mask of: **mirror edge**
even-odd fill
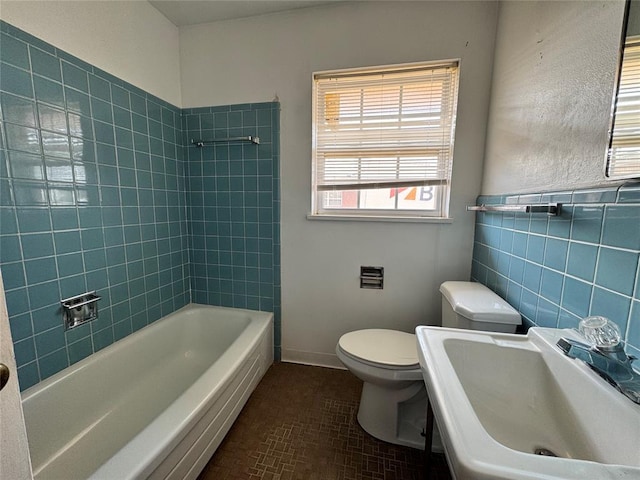
[[[623,16],[617,59],[617,63],[614,80],[614,89],[611,102],[607,148],[605,153],[604,172],[604,179],[607,181],[619,181],[627,179],[638,179],[640,175],[635,174],[630,176],[610,176],[609,170],[614,127],[615,127],[615,120],[617,104],[617,99],[619,91],[623,57],[628,27],[631,4],[632,0],[625,0],[625,8]]]

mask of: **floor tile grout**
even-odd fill
[[[348,371],[286,363],[276,363],[268,371],[252,395],[224,440],[197,480],[417,480],[423,478],[423,453],[418,450],[382,442],[365,433],[357,422],[357,409],[363,383]],[[451,480],[443,457],[436,456],[432,480]]]

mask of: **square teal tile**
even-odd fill
[[[609,205],[606,209],[603,227],[602,243],[606,245],[636,250],[640,252],[640,207],[629,205]]]
[[[52,225],[54,230],[64,230],[77,229],[79,225],[78,222],[78,213],[76,208],[64,207],[58,208],[52,208],[50,212],[51,214]]]
[[[74,181],[72,163],[70,158],[65,158],[45,157],[45,169],[47,180],[54,183],[63,182],[71,183]]]
[[[600,239],[602,227],[602,222],[604,210],[603,206],[575,206],[573,209],[571,239],[576,240],[593,243],[598,243]]]
[[[93,353],[93,346],[91,337],[86,337],[78,341],[69,344],[68,349],[70,364],[74,364],[82,360],[87,357]]]
[[[30,260],[25,260],[25,270],[29,284],[40,283],[57,278],[57,269],[55,259],[54,257],[46,257],[38,259]]]
[[[126,89],[121,87],[117,85],[111,84],[111,92],[113,104],[125,109],[130,110],[131,106],[130,104],[129,93]]]
[[[592,282],[595,276],[595,269],[598,251],[598,247],[594,245],[571,242],[569,248],[568,259],[566,272],[571,275],[578,277],[589,282]]]
[[[551,238],[547,238],[543,261],[544,265],[562,272],[564,271],[567,259],[568,242],[566,240]]]
[[[43,152],[45,156],[59,157],[64,158],[71,158],[71,154],[69,140],[69,136],[47,131],[41,131],[42,142],[43,146]]]
[[[546,215],[532,215],[530,221],[529,231],[532,233],[536,233],[546,235],[549,225],[549,217]]]
[[[101,208],[94,206],[84,206],[78,209],[79,224],[81,228],[94,228],[102,226],[102,217]]]
[[[23,340],[14,342],[14,353],[17,365],[19,367],[36,359],[36,355],[35,344],[33,338],[28,338]]]
[[[12,338],[14,342],[20,341],[33,336],[33,329],[31,321],[31,313],[26,313],[22,314],[13,316],[9,319]]]
[[[0,60],[11,64],[26,70],[30,69],[27,44],[9,35],[2,33],[0,36],[0,44],[3,46],[0,49]]]
[[[41,155],[37,155],[23,152],[13,151],[8,151],[8,161],[12,178],[38,181],[39,180],[45,180],[45,172],[44,163]]]
[[[561,305],[564,309],[577,316],[582,318],[588,315],[590,306],[592,291],[592,286],[589,284],[569,277],[565,277]]]
[[[30,98],[34,97],[30,73],[2,62],[0,64],[0,90],[17,95]],[[4,51],[3,47],[0,52]]]
[[[103,122],[98,120],[93,121],[95,140],[98,142],[109,145],[113,146],[115,142],[114,127],[112,123]]]
[[[81,230],[82,246],[83,250],[92,250],[98,248],[104,247],[104,233],[102,228],[90,228]]]
[[[106,259],[105,252],[103,248],[99,249],[83,251],[83,255],[85,267],[85,269],[87,272],[104,268],[106,267]]]
[[[23,287],[26,285],[24,271],[24,267],[22,262],[16,262],[14,263],[5,263],[0,266],[0,271],[2,272],[2,276],[5,290],[10,290]]]
[[[34,128],[6,123],[8,124],[4,125],[8,149],[37,154],[41,154],[40,132]]]
[[[112,105],[105,101],[92,97],[91,100],[92,115],[95,120],[99,120],[103,122],[109,123],[113,122]]]
[[[34,76],[33,79],[33,83],[36,97],[38,101],[61,107],[65,107],[65,102],[62,84],[45,78],[44,77]]]
[[[638,253],[601,247],[599,253],[595,284],[629,296],[633,293],[638,263]]]
[[[540,291],[540,295],[547,300],[559,305],[561,298],[564,279],[563,275],[559,273],[545,268],[542,272]]]
[[[34,337],[37,355],[41,357],[65,347],[65,338],[62,323],[61,321],[59,326],[35,335]]]
[[[80,274],[84,272],[84,266],[82,254],[79,251],[78,253],[74,253],[59,255],[56,257],[59,275],[62,277],[76,275]]]
[[[574,315],[564,309],[560,309],[558,321],[558,328],[565,329],[565,328],[572,329],[577,329],[580,321],[580,317]]]
[[[85,94],[89,92],[88,85],[88,75],[86,71],[63,60],[61,62],[64,84],[73,88],[79,90]]]
[[[23,206],[27,207],[32,206],[46,206],[49,204],[48,197],[48,190],[45,182],[34,182],[15,180],[13,183],[13,189],[16,206]]]
[[[93,342],[96,352],[111,345],[114,341],[113,334],[113,327],[103,329],[93,335]]]
[[[55,327],[61,323],[60,306],[59,284],[57,280],[51,281],[31,286],[28,289],[31,308],[31,313],[35,334]]]
[[[5,263],[17,261],[22,261],[22,252],[18,235],[0,235],[0,263]]]
[[[33,73],[46,77],[51,80],[62,82],[61,68],[60,61],[57,57],[41,50],[37,48],[30,48],[31,64]]]
[[[79,113],[85,117],[89,117],[91,115],[90,98],[87,94],[67,87],[65,87],[66,106],[68,110]]]
[[[626,332],[627,322],[630,311],[631,303],[631,298],[611,292],[598,287],[594,287],[592,303],[589,314],[603,316],[608,318],[617,324],[620,328],[620,332]]]
[[[66,111],[43,104],[38,104],[38,109],[40,128],[58,133],[67,134],[69,133],[69,129],[67,123]]]
[[[538,326],[542,327],[553,328],[557,328],[558,324],[559,312],[559,308],[555,305],[551,303],[543,298],[540,298],[536,307],[535,322]]]
[[[89,117],[74,113],[68,111],[67,118],[68,116],[69,134],[77,138],[72,140],[72,154],[73,158],[80,158],[88,160],[87,155],[90,153],[87,147],[91,144],[88,142],[84,142],[78,139],[94,140],[92,120]]]
[[[53,238],[51,233],[44,233],[24,234],[21,236],[21,240],[23,255],[24,259],[32,259],[40,257],[50,256],[54,255],[54,247]]]
[[[20,386],[20,390],[23,391],[29,388],[39,382],[40,380],[39,372],[37,362],[34,361],[24,365],[18,365],[18,377]]]
[[[67,350],[63,348],[40,358],[40,352],[38,362],[40,372],[42,379],[47,378],[59,372],[69,366],[67,354]]]
[[[32,100],[5,93],[0,93],[0,104],[2,108],[2,117],[4,121],[30,127],[36,127],[35,104]]]
[[[29,312],[29,302],[28,293],[26,288],[19,288],[9,291],[7,291],[5,297],[7,305],[8,312],[10,317],[24,313]]]
[[[47,231],[51,231],[51,222],[49,212],[49,210],[44,208],[25,208],[17,208],[17,215],[19,228],[21,233],[31,233]]]
[[[109,82],[93,74],[88,74],[89,84],[89,92],[91,96],[102,100],[106,102],[111,102],[111,94]]]
[[[51,206],[69,206],[76,205],[76,203],[80,203],[80,201],[76,202],[76,198],[75,194],[76,190],[71,184],[67,184],[47,183],[49,202]]]

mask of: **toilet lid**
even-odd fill
[[[366,361],[391,366],[404,367],[413,366],[419,364],[415,335],[394,330],[376,329],[366,329],[347,333],[342,336],[338,342],[341,349],[352,356]]]

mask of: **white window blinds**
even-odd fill
[[[314,191],[318,192],[441,185],[448,186],[451,177],[458,84],[458,62],[452,61],[446,63],[414,65],[384,69],[333,72],[314,75],[314,132],[313,145],[314,167]]]
[[[623,50],[623,57],[616,102],[614,123],[608,155],[607,176],[614,178],[629,178],[640,177],[640,36],[628,37]]]

